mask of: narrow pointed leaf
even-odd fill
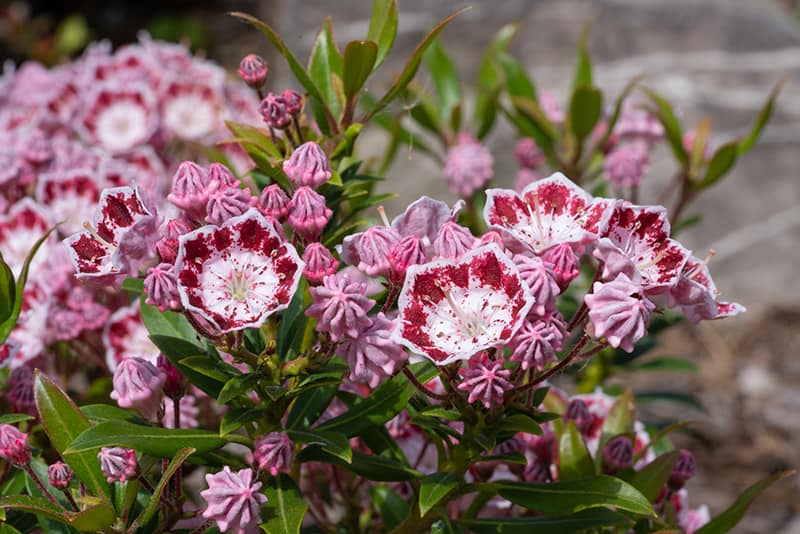
[[[295,482],[287,474],[281,474],[277,477],[272,477],[267,481],[264,493],[267,497],[267,503],[263,510],[260,528],[268,534],[299,534],[302,522],[308,507]]]
[[[0,424],[14,424],[26,421],[29,421],[35,418],[27,414],[13,414],[8,414],[0,415]]]
[[[373,67],[373,71],[377,69],[385,60],[392,48],[396,37],[398,24],[398,17],[397,0],[374,0],[367,36],[367,40],[374,41],[377,45],[377,51],[376,60]]]
[[[352,460],[352,451],[350,447],[348,439],[342,434],[337,432],[329,432],[314,430],[303,431],[297,430],[287,430],[287,435],[293,442],[302,443],[308,445],[318,445],[325,451],[343,460],[349,464]]]
[[[573,422],[570,422],[565,429],[560,439],[559,446],[559,476],[561,480],[571,480],[587,478],[595,474],[595,465],[588,451],[581,435],[577,430]]]
[[[329,17],[323,25],[318,34],[311,52],[309,59],[308,71],[313,81],[317,85],[334,117],[339,117],[343,103],[337,96],[333,78],[335,74],[341,78],[343,74],[343,58],[334,40],[331,22]]]
[[[418,502],[420,515],[423,516],[427,513],[459,486],[459,479],[454,473],[434,473],[422,479],[420,483],[419,496]]]
[[[8,509],[21,511],[44,516],[54,519],[63,523],[68,523],[68,520],[61,509],[43,497],[35,497],[24,495],[17,495],[13,496],[6,496],[0,497],[0,509],[4,510]]]
[[[651,89],[645,88],[644,90],[655,104],[658,118],[664,128],[666,138],[676,159],[684,166],[689,165],[689,156],[683,145],[683,131],[680,123],[677,119],[675,115],[672,107],[666,99]]]
[[[536,102],[538,100],[537,95],[537,91],[534,82],[526,72],[520,63],[509,54],[505,52],[498,52],[497,57],[505,76],[506,89],[510,98],[522,98]]]
[[[17,297],[15,280],[11,268],[7,265],[0,252],[0,323],[4,322],[10,317],[13,311],[16,298]]]
[[[160,505],[161,496],[166,488],[173,475],[177,472],[189,456],[197,451],[193,448],[184,448],[179,450],[171,460],[167,467],[164,471],[152,495],[148,504],[136,521],[138,525],[146,525],[157,512]]]
[[[724,175],[730,171],[736,162],[740,153],[738,142],[736,141],[723,145],[715,151],[709,163],[704,177],[697,187],[701,189],[709,187],[721,179]]]
[[[343,79],[344,89],[344,93],[347,99],[353,99],[362,88],[373,69],[377,56],[378,48],[375,42],[367,40],[360,41],[351,41],[346,45],[344,57],[344,75]]]
[[[602,99],[602,92],[597,88],[589,86],[580,86],[574,92],[570,103],[569,112],[569,123],[572,131],[580,142],[593,131],[602,113],[603,100]]]
[[[519,28],[519,24],[510,24],[501,28],[495,35],[484,53],[479,67],[478,80],[478,90],[475,96],[475,103],[473,115],[473,120],[477,127],[476,138],[481,139],[489,133],[496,119],[498,108],[497,102],[501,86],[502,71],[498,63],[497,54],[501,52],[507,52],[511,42]]]
[[[751,130],[748,134],[739,144],[739,155],[743,154],[751,149],[757,141],[770,118],[773,112],[774,107],[774,103],[783,86],[783,82],[780,82],[773,88],[758,117],[756,122]]]
[[[595,530],[601,527],[624,526],[630,524],[630,520],[623,515],[604,508],[585,510],[574,514],[559,516],[531,517],[519,518],[491,518],[467,520],[462,522],[470,531],[476,534],[531,534],[560,534],[570,532],[579,532]]]
[[[447,53],[441,43],[441,39],[436,39],[424,54],[424,61],[432,79],[437,99],[438,109],[443,122],[449,121],[452,110],[461,99],[460,82],[458,72],[452,59]]]
[[[384,485],[376,485],[369,488],[369,494],[372,502],[376,507],[381,519],[382,525],[388,529],[392,529],[401,523],[407,517],[409,510],[409,506],[407,502],[393,491]]]
[[[680,455],[680,451],[671,451],[661,455],[638,471],[635,472],[626,480],[633,486],[641,492],[650,502],[654,502],[665,484],[671,475],[673,468]]]
[[[637,85],[643,76],[639,75],[630,80],[623,89],[617,98],[614,105],[614,109],[610,118],[607,124],[606,130],[599,142],[595,146],[595,150],[604,150],[609,140],[613,134],[614,128],[621,114],[623,105],[629,94]]]
[[[587,49],[587,44],[589,29],[588,23],[581,33],[577,49],[577,55],[575,69],[572,86],[574,90],[583,86],[589,86],[593,84],[592,64]]]
[[[102,474],[99,461],[96,455],[99,447],[91,448],[71,454],[67,450],[72,441],[82,433],[90,429],[89,421],[81,412],[69,397],[48,377],[37,370],[34,381],[34,399],[44,429],[50,439],[53,446],[71,467],[77,476],[86,486],[93,495],[107,499],[110,495],[109,486]]]
[[[116,515],[112,506],[108,503],[99,503],[90,506],[79,512],[64,512],[70,526],[82,532],[100,532],[104,531],[112,525],[116,519]]]

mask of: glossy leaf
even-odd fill
[[[497,59],[497,54],[501,52],[507,52],[511,42],[519,28],[519,24],[510,24],[501,28],[495,35],[483,55],[478,72],[478,90],[475,96],[474,121],[477,125],[476,137],[481,140],[489,133],[496,119],[498,108],[497,100],[500,92],[502,72]]]
[[[424,58],[427,69],[430,74],[436,94],[439,114],[443,122],[449,121],[453,109],[461,99],[460,80],[455,64],[442,45],[440,39],[436,39],[425,53]]]
[[[593,130],[601,116],[603,103],[602,98],[602,93],[599,89],[589,86],[583,86],[577,88],[573,93],[569,109],[569,123],[572,131],[580,142],[587,137]]]
[[[271,477],[265,485],[264,492],[267,498],[267,504],[263,507],[261,529],[268,534],[299,534],[302,522],[308,507],[295,482],[287,474],[281,474],[277,477]]]
[[[694,362],[685,358],[667,357],[661,357],[659,358],[653,359],[638,365],[634,368],[638,371],[670,371],[693,372],[698,372],[698,365]]]
[[[608,414],[603,422],[602,431],[602,443],[614,436],[633,432],[634,428],[635,412],[631,390],[626,390],[623,394],[617,397]]]
[[[457,488],[460,482],[459,477],[452,473],[434,473],[427,476],[420,481],[419,496],[418,502],[420,515],[423,516],[438,504],[453,491]]]
[[[696,534],[723,534],[732,530],[738,523],[757,496],[774,483],[786,477],[794,475],[795,471],[787,471],[775,474],[748,487],[729,508],[714,518],[707,524],[696,531]]]
[[[35,497],[24,495],[16,495],[14,496],[6,496],[0,497],[0,509],[4,510],[8,509],[21,511],[48,517],[67,524],[69,522],[61,509],[43,497]]]
[[[368,40],[362,40],[360,41],[352,41],[347,44],[345,48],[344,59],[344,76],[343,80],[344,88],[344,92],[347,99],[353,99],[363,87],[372,70],[377,58],[378,48],[375,42]]]
[[[330,18],[328,18],[323,25],[318,34],[311,52],[309,59],[308,71],[313,81],[319,88],[334,117],[338,117],[344,102],[339,100],[334,83],[334,76],[341,79],[343,75],[343,58],[335,42]]]
[[[505,86],[510,98],[523,98],[534,102],[538,101],[536,88],[534,83],[520,63],[509,54],[505,52],[498,52],[497,58],[503,70],[505,78]]]
[[[572,86],[574,90],[584,86],[589,86],[593,84],[592,64],[587,49],[587,43],[589,31],[589,26],[587,23],[582,32],[578,43],[575,69]]]
[[[169,429],[139,425],[125,421],[107,421],[89,428],[76,437],[67,450],[67,454],[74,454],[97,449],[103,447],[119,446],[130,448],[142,453],[161,458],[170,458],[174,456],[182,449],[189,447],[194,448],[199,453],[209,452],[224,446],[230,441],[220,437],[217,433],[201,430]]]
[[[333,161],[346,157],[351,157],[353,154],[355,143],[359,135],[363,125],[359,123],[355,123],[348,126],[344,134],[344,138],[331,153],[330,158]],[[331,184],[330,180],[327,184]]]
[[[341,459],[323,450],[318,446],[308,446],[297,457],[298,461],[303,462],[316,461],[334,464],[350,471],[369,480],[383,482],[405,481],[422,477],[423,474],[395,460],[356,451],[352,452],[352,462],[348,463]]]
[[[116,406],[104,404],[81,405],[80,410],[90,423],[97,423],[112,420],[133,420],[138,418],[137,413],[133,411],[120,408]]]
[[[96,503],[79,512],[64,511],[42,497],[33,497],[24,495],[0,497],[0,509],[11,509],[26,512],[56,520],[61,523],[66,524],[77,530],[84,532],[95,532],[109,528],[116,518],[113,508],[107,503]]]
[[[34,420],[34,417],[27,414],[10,413],[12,414],[6,414],[0,415],[0,424],[14,424],[26,421]]]
[[[680,451],[671,451],[661,455],[638,471],[635,472],[626,480],[638,490],[651,502],[655,501],[671,474],[674,466],[680,455]]]
[[[388,487],[383,485],[376,485],[369,488],[370,499],[377,509],[381,519],[382,526],[388,529],[392,529],[402,522],[407,516],[409,512],[409,506],[407,502]]]
[[[624,516],[611,510],[602,508],[581,511],[571,515],[515,518],[491,518],[467,520],[461,522],[476,534],[560,534],[570,532],[578,532],[595,530],[601,527],[612,527],[629,525],[630,520]]]
[[[537,422],[526,414],[519,413],[508,416],[501,420],[496,427],[498,431],[513,432],[522,432],[537,435],[542,435],[542,430]]]
[[[511,482],[500,482],[494,485],[501,496],[520,506],[546,514],[562,515],[575,513],[587,509],[609,507],[639,515],[652,517],[655,515],[649,501],[631,485],[619,479],[605,475],[601,475],[586,479],[538,484]]]
[[[90,506],[79,512],[64,512],[70,526],[82,532],[101,532],[110,527],[116,519],[116,515],[112,506],[107,503],[99,503]]]
[[[456,17],[471,8],[465,7],[453,13],[438,23],[423,39],[416,47],[401,73],[390,88],[368,113],[359,122],[365,123],[374,115],[382,110],[400,94],[404,90],[414,77],[422,61],[422,57],[426,50],[447,25]]]
[[[385,60],[392,48],[396,37],[398,24],[398,17],[397,0],[374,0],[367,36],[367,40],[374,41],[377,45],[377,51],[376,60],[372,70],[376,70]]]
[[[297,397],[290,409],[286,424],[286,428],[307,428],[315,422],[329,405],[338,390],[338,386],[333,385],[329,386],[325,386],[304,392]]]
[[[583,479],[591,476],[595,474],[595,464],[591,457],[580,433],[576,428],[574,422],[569,422],[560,438],[559,445],[559,463],[558,467],[560,480],[570,480]]]
[[[256,421],[265,415],[263,408],[230,408],[222,417],[219,428],[219,436],[223,437],[249,423]]]
[[[774,103],[783,86],[783,82],[779,82],[773,89],[759,114],[756,122],[751,130],[739,144],[739,155],[743,154],[751,149],[756,143],[773,112],[774,107]]]
[[[73,469],[76,475],[86,486],[93,495],[107,499],[110,495],[109,486],[102,474],[99,461],[96,455],[98,447],[72,453],[67,451],[70,444],[81,434],[91,428],[88,420],[80,411],[71,399],[48,377],[37,370],[34,379],[34,399],[44,429],[50,439],[53,446]]]
[[[250,24],[260,30],[268,38],[278,51],[286,60],[288,65],[296,80],[303,86],[310,96],[319,100],[322,104],[324,113],[326,117],[332,117],[330,110],[324,103],[326,101],[320,90],[303,67],[278,34],[269,26],[265,23],[250,15],[239,12],[234,12],[230,15]]]
[[[202,352],[199,336],[184,315],[168,310],[161,313],[157,307],[149,305],[144,303],[144,297],[142,297],[140,304],[140,311],[143,323],[151,336],[160,336],[177,338],[191,343],[199,347],[194,353]]]
[[[738,158],[740,152],[738,142],[735,141],[730,143],[720,146],[714,153],[709,163],[704,177],[698,185],[700,189],[709,187],[715,183],[731,170]]]
[[[318,445],[325,451],[343,460],[349,464],[352,460],[352,451],[350,447],[348,439],[342,434],[337,432],[327,432],[314,429],[305,431],[295,430],[287,430],[286,433],[293,442],[302,443],[308,445]]]
[[[137,278],[127,277],[122,283],[121,288],[125,291],[135,294],[140,294],[144,292],[144,280],[141,278]]]
[[[689,156],[683,146],[683,131],[681,126],[675,115],[672,107],[667,100],[657,93],[649,89],[645,88],[644,90],[655,104],[658,118],[664,129],[665,135],[675,157],[683,166],[689,165]]]
[[[13,311],[16,298],[16,285],[13,273],[8,265],[3,258],[0,251],[0,323],[6,321],[11,315]]]
[[[146,525],[157,512],[160,505],[161,497],[169,482],[189,456],[196,452],[196,449],[190,448],[184,448],[179,450],[171,460],[164,471],[149,500],[148,504],[136,521],[140,525]]]

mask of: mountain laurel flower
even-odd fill
[[[286,110],[293,116],[297,116],[302,109],[302,105],[303,99],[301,95],[295,91],[291,89],[285,89],[281,95],[286,103]]]
[[[538,257],[527,254],[517,254],[512,258],[522,277],[525,281],[535,300],[535,304],[531,309],[531,313],[541,316],[545,315],[547,312],[555,309],[555,301],[560,292],[559,286],[549,264],[547,264]]]
[[[119,482],[122,483],[135,478],[139,475],[139,466],[135,450],[119,447],[102,447],[98,453],[98,457],[103,474],[109,483]]]
[[[469,229],[449,220],[440,227],[433,245],[435,255],[434,259],[458,260],[467,252],[475,246],[476,239],[472,234]]]
[[[290,212],[288,218],[289,224],[302,236],[310,241],[317,240],[330,219],[332,215],[332,210],[326,206],[326,202],[325,197],[317,193],[311,188],[307,186],[302,186],[295,191],[291,200]]]
[[[656,306],[642,295],[642,287],[634,283],[624,274],[619,274],[612,282],[595,282],[592,293],[585,295],[584,300],[589,310],[588,314],[590,322],[588,329],[593,336],[606,339],[611,346],[622,349],[627,352],[632,352],[636,342],[646,335],[650,314]]]
[[[377,387],[384,378],[392,376],[407,358],[406,353],[403,348],[391,339],[391,334],[395,326],[395,322],[379,312],[373,319],[372,324],[354,339],[346,338],[339,346],[337,353],[343,358],[350,368],[349,378],[354,381],[365,383],[372,388]]]
[[[68,464],[58,461],[48,467],[48,474],[49,484],[56,489],[63,491],[67,489],[74,473]]]
[[[254,448],[253,457],[255,465],[259,471],[267,472],[273,477],[277,476],[279,472],[286,472],[291,468],[294,458],[294,445],[290,439],[285,433],[277,432],[272,432],[256,439],[254,443]]]
[[[369,298],[365,294],[367,286],[364,282],[354,281],[346,274],[334,274],[324,278],[322,285],[309,288],[314,302],[306,311],[306,315],[317,319],[317,331],[322,332],[328,332],[334,342],[339,341],[348,336],[352,338],[357,338],[361,332],[372,324],[372,320],[367,315],[371,308],[375,305],[375,301]]]
[[[674,491],[680,490],[685,485],[687,481],[695,476],[696,472],[696,464],[694,456],[688,449],[681,449],[679,457],[673,468],[668,481],[669,487]]]
[[[315,189],[328,181],[331,177],[332,173],[327,156],[321,147],[316,142],[310,141],[301,145],[293,151],[289,159],[283,162],[283,170],[296,188],[306,186]]]
[[[247,211],[251,206],[251,195],[249,191],[235,186],[223,186],[212,191],[209,195],[209,199],[206,208],[206,215],[205,220],[211,224],[220,225],[231,218],[241,215]]]
[[[399,233],[395,229],[385,226],[372,226],[365,231],[346,237],[341,245],[340,256],[347,263],[356,267],[361,271],[370,276],[388,276],[391,266],[389,259],[389,254],[394,246],[398,243],[401,238]]]
[[[563,348],[563,340],[566,334],[566,326],[559,316],[550,315],[542,317],[529,317],[523,324],[511,340],[510,344],[513,350],[509,360],[519,362],[522,369],[535,368],[540,371],[544,369],[546,363],[558,361],[556,353]]]
[[[180,217],[175,219],[171,219],[163,226],[161,239],[156,244],[156,250],[163,263],[174,264],[178,250],[180,236],[184,235],[192,230],[191,221],[184,217]]]
[[[268,67],[267,63],[261,56],[254,54],[248,54],[241,59],[237,73],[247,85],[254,89],[259,89],[264,86],[268,71]]]
[[[287,308],[297,289],[304,265],[293,246],[283,240],[271,222],[252,207],[245,214],[229,219],[220,226],[205,226],[181,237],[179,251],[175,267],[178,283],[178,290],[184,307],[207,321],[222,333],[260,327],[270,315]]]
[[[387,259],[390,265],[390,273],[389,277],[391,282],[397,285],[402,284],[404,278],[407,270],[410,266],[425,263],[427,259],[425,252],[425,245],[422,239],[415,235],[409,235],[404,237],[396,244],[392,248]]]
[[[311,284],[317,285],[321,283],[325,277],[335,273],[339,263],[325,246],[318,242],[308,244],[304,250],[302,258],[305,263],[305,267],[303,273]]]
[[[206,213],[206,209],[209,198],[211,180],[207,170],[191,161],[184,161],[179,166],[172,178],[172,186],[167,198],[172,204],[185,211],[195,220],[204,220]]]
[[[518,163],[522,168],[531,169],[535,169],[541,165],[545,160],[544,154],[533,138],[523,138],[517,142],[514,152],[515,157]]]
[[[115,400],[120,407],[137,409],[145,419],[152,421],[156,420],[161,407],[162,395],[162,388],[167,377],[158,368],[148,361],[138,358],[126,358],[118,364],[113,376],[113,390],[110,395],[111,399]]]
[[[479,401],[488,409],[493,405],[503,404],[504,394],[513,388],[510,378],[511,374],[511,369],[503,369],[503,359],[491,360],[485,353],[470,360],[467,368],[459,369],[459,373],[462,377],[462,381],[456,388],[469,393],[468,403]]]
[[[259,209],[265,215],[273,218],[278,221],[283,221],[289,213],[290,207],[290,199],[281,187],[277,184],[272,184],[263,189],[259,198]]]
[[[161,263],[156,266],[149,269],[144,280],[144,289],[147,296],[145,303],[149,305],[157,306],[161,312],[168,310],[176,310],[180,308],[181,302],[177,287],[177,280],[173,269],[173,265],[169,263]]]
[[[444,166],[443,173],[450,191],[464,198],[469,198],[478,190],[482,188],[494,175],[493,167],[494,159],[490,152],[473,137],[465,133],[460,133],[457,138],[456,143],[449,148],[447,154]]]
[[[552,266],[552,271],[561,292],[565,291],[571,282],[580,275],[580,259],[569,245],[565,244],[558,244],[548,249],[543,253],[542,258],[545,262]]]
[[[606,179],[611,186],[618,189],[640,185],[650,166],[649,146],[643,141],[637,140],[617,145],[605,158],[603,164]]]
[[[627,436],[618,436],[608,441],[603,448],[602,453],[602,464],[603,472],[612,475],[633,465],[634,448],[631,439]]]
[[[269,92],[266,97],[261,102],[258,110],[266,124],[271,128],[282,130],[286,128],[290,125],[292,117],[287,108],[287,102],[284,97]]]
[[[494,244],[467,252],[459,261],[439,260],[409,267],[398,302],[399,320],[392,338],[413,352],[427,357],[440,366],[461,360],[468,360],[474,355],[487,349],[507,343],[522,324],[535,301],[513,262]]]
[[[29,463],[31,459],[31,451],[28,442],[28,435],[20,431],[15,427],[9,424],[0,424],[0,457],[17,467],[23,466]]]
[[[670,288],[668,302],[670,306],[680,305],[684,315],[689,321],[696,323],[702,320],[713,320],[738,315],[746,310],[742,305],[732,302],[723,302],[717,300],[719,293],[711,277],[708,267],[708,260],[704,261],[692,255],[684,266],[674,287]],[[713,255],[713,250],[709,255],[709,260]]]
[[[263,483],[254,481],[255,477],[252,469],[246,468],[233,473],[228,466],[224,466],[222,471],[215,474],[205,474],[208,489],[201,491],[200,495],[206,501],[207,506],[202,515],[204,518],[213,520],[221,532],[233,532],[237,534],[244,534],[261,521],[259,507],[267,501],[266,496],[259,492]]]

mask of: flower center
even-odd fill
[[[252,286],[250,278],[245,271],[239,271],[233,270],[228,281],[227,292],[232,300],[239,302],[243,302],[246,301]]]

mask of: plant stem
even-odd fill
[[[444,395],[441,395],[431,391],[422,384],[408,367],[404,367],[403,372],[409,380],[419,391],[428,396],[436,400],[444,401],[448,399],[448,397]]]
[[[76,502],[68,489],[63,489],[65,490],[62,490],[67,499],[73,508],[76,512],[80,510]]]
[[[560,361],[553,367],[544,372],[527,384],[509,392],[511,394],[523,392],[528,390],[543,382],[552,376],[556,374],[572,363],[576,358],[584,347],[588,344],[591,339],[588,335],[584,334],[580,340],[576,343],[569,355]]]
[[[48,490],[33,470],[30,465],[30,463],[28,463],[23,466],[23,468],[32,479],[37,486],[45,497],[53,504],[59,508],[63,510],[63,507],[53,496]]]

